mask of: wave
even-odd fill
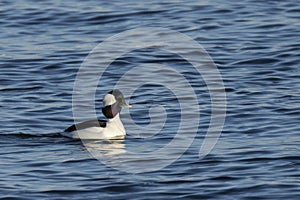
[[[33,133],[25,133],[19,132],[21,133],[0,133],[0,137],[10,137],[27,138],[39,138],[43,137],[56,138],[61,138],[63,137],[61,133],[60,132],[52,133],[43,133],[39,134]]]

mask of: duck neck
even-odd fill
[[[123,132],[125,132],[125,130],[122,122],[120,118],[120,113],[119,113],[113,118],[109,119],[108,123],[118,129]]]
[[[115,115],[115,117],[109,119],[108,121],[114,123],[112,122],[116,122],[120,121],[121,123],[120,117],[120,113],[119,113]]]

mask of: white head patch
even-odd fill
[[[103,101],[103,105],[104,107],[107,106],[111,105],[115,103],[116,103],[116,99],[115,99],[114,95],[110,94],[108,94],[104,97]]]

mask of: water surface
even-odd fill
[[[300,3],[293,1],[233,1],[224,3],[223,1],[186,1],[182,2],[164,1],[109,2],[92,0],[86,1],[44,1],[39,3],[27,0],[0,2],[0,94],[1,121],[0,138],[1,147],[0,154],[0,199],[170,199],[175,197],[185,199],[297,199],[300,195],[299,129],[300,87],[299,63],[300,53],[300,27],[299,21]],[[227,116],[222,136],[212,152],[203,160],[198,159],[198,153],[203,137],[207,130],[210,117],[210,100],[204,81],[186,71],[192,80],[198,81],[201,110],[200,128],[192,145],[177,161],[162,170],[139,174],[132,174],[116,170],[94,159],[80,142],[61,137],[56,134],[73,123],[72,112],[72,93],[74,80],[80,65],[88,54],[98,43],[115,34],[142,26],[152,26],[165,27],[184,33],[203,45],[217,65],[222,75],[227,94]],[[132,151],[147,151],[147,148],[160,148],[169,142],[174,135],[180,112],[176,107],[177,101],[167,89],[156,85],[146,85],[137,90],[131,102],[140,105],[131,111],[132,118],[140,125],[149,124],[148,107],[157,104],[165,105],[169,114],[166,128],[163,133],[141,140],[130,136],[119,143]],[[129,66],[145,63],[162,63],[179,68],[186,64],[173,54],[164,55],[159,51],[148,52],[133,52],[113,64],[120,69],[110,72],[117,77]],[[112,76],[96,95],[100,98],[111,89],[114,80]],[[101,100],[97,106],[101,108]]]

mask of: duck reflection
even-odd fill
[[[124,137],[119,137],[121,138],[116,138],[113,140],[83,140],[84,145],[91,154],[96,158],[109,159],[126,153],[127,151],[125,150]]]

